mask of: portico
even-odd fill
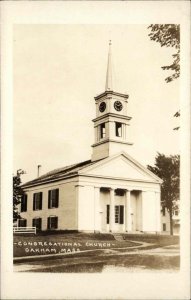
[[[147,191],[139,189],[134,189],[131,187],[122,188],[114,187],[103,186],[99,187],[94,187],[94,232],[132,232],[130,233],[138,232],[142,232],[145,227],[143,223],[143,216],[146,220],[148,212],[143,211],[144,206],[145,208],[145,203],[150,194],[155,195],[155,197],[153,200],[155,203],[155,211],[157,212],[160,205],[159,199],[156,198],[160,195],[155,191]],[[150,228],[145,228],[149,231],[157,232],[159,228],[157,224],[159,216],[158,212],[155,216],[156,226],[150,230]]]

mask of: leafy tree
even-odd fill
[[[161,186],[161,203],[162,207],[165,207],[169,213],[170,219],[170,234],[173,235],[173,222],[172,218],[174,210],[177,209],[177,200],[179,200],[179,178],[180,160],[180,156],[178,155],[174,155],[166,156],[163,154],[158,153],[155,159],[155,165],[154,167],[149,165],[147,166],[150,171],[151,171],[158,176],[163,180],[163,182]]]
[[[180,76],[180,26],[177,24],[152,24],[147,28],[151,29],[149,36],[151,40],[155,41],[160,43],[161,47],[165,46],[168,47],[172,47],[176,49],[176,53],[172,54],[173,59],[173,63],[168,66],[163,66],[162,69],[165,70],[170,70],[174,71],[174,73],[166,78],[166,82],[170,82]]]
[[[151,40],[161,43],[161,47],[165,46],[168,47],[173,47],[176,49],[176,53],[172,55],[173,59],[172,65],[160,67],[164,70],[171,70],[175,72],[170,76],[168,76],[165,80],[167,83],[172,81],[180,76],[180,25],[176,24],[152,24],[147,28],[151,29],[149,36]],[[179,117],[180,115],[180,111],[179,111],[174,114],[174,117]],[[174,128],[173,129],[173,130],[177,130],[181,127],[178,126]]]
[[[21,175],[26,173],[22,170],[21,169],[17,170],[17,175],[13,175],[13,221],[17,221],[16,220],[21,218],[19,212],[18,213],[18,208],[17,206],[21,203],[21,199],[23,194],[23,191],[21,187]]]

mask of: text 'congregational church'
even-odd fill
[[[161,231],[160,210],[160,191],[161,179],[155,175],[131,157],[128,153],[128,148],[133,146],[128,140],[129,123],[131,119],[128,115],[128,95],[113,91],[112,84],[111,49],[111,43],[110,41],[109,49],[105,91],[101,94],[95,97],[96,111],[96,117],[93,121],[95,133],[95,140],[92,146],[92,155],[91,159],[83,162],[54,170],[22,185],[25,193],[22,199],[20,210],[22,219],[19,220],[19,226],[33,226],[40,230],[72,230],[92,232],[127,232],[134,233],[147,232],[152,233]]]

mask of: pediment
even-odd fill
[[[128,180],[132,180],[156,182],[161,182],[160,178],[159,178],[144,167],[141,165],[136,161],[128,156],[123,154],[119,154],[119,155],[109,158],[104,159],[95,164],[80,171],[79,174],[103,177],[114,178],[119,178]]]

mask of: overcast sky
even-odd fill
[[[95,105],[94,96],[104,92],[106,73],[108,49],[108,40],[112,39],[112,56],[114,68],[114,78],[113,87],[114,91],[129,94],[129,108],[128,115],[132,117],[130,131],[129,141],[134,143],[129,149],[129,154],[144,165],[153,164],[157,151],[167,155],[179,153],[179,131],[173,131],[173,127],[178,125],[179,120],[172,117],[179,108],[179,79],[169,83],[164,82],[169,72],[161,70],[161,66],[172,64],[172,54],[176,51],[171,48],[161,47],[158,43],[151,41],[148,36],[149,31],[146,25],[14,25],[13,58],[14,86],[14,172],[20,168],[28,172],[23,177],[23,182],[35,178],[37,174],[37,164],[42,165],[41,174],[56,168],[86,160],[91,158],[92,150],[91,146],[94,142],[94,133],[92,120],[95,116]]]

